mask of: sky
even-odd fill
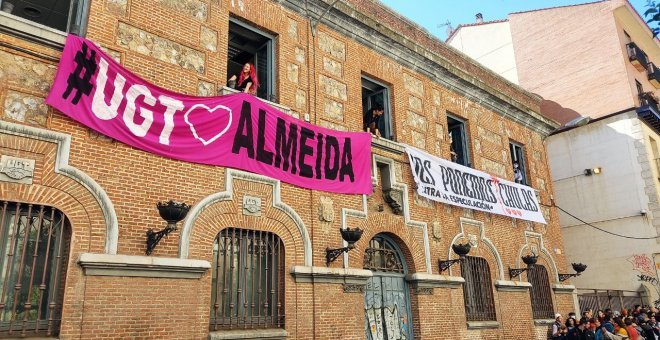
[[[503,19],[507,18],[508,13],[521,11],[592,2],[588,0],[581,1],[571,0],[465,0],[456,2],[447,0],[380,0],[386,5],[425,28],[431,33],[444,41],[447,36],[447,27],[442,25],[449,21],[454,29],[460,24],[475,23],[475,13],[482,13],[485,21]],[[640,14],[645,13],[647,0],[628,0]]]

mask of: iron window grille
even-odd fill
[[[546,268],[540,265],[533,265],[528,269],[527,274],[528,281],[532,286],[530,290],[531,301],[533,314],[534,319],[554,319],[554,311],[548,274]]]
[[[363,262],[363,268],[365,269],[382,272],[404,273],[404,269],[403,264],[398,252],[388,240],[377,236],[370,240],[369,247],[365,250],[365,254]]]
[[[284,263],[284,249],[280,238],[272,232],[239,229],[235,228],[228,228],[223,230],[217,235],[214,246],[210,330],[231,329],[280,328],[284,326],[284,309],[283,305],[284,289],[283,273]]]
[[[496,321],[496,314],[492,286],[491,276],[489,266],[487,262],[484,258],[470,256],[466,256],[466,258],[461,264],[461,269],[462,275],[465,280],[464,291],[464,298],[467,321]]]
[[[62,307],[70,240],[70,223],[65,214],[54,208],[46,206],[4,201],[0,203],[0,336],[57,336],[60,328]]]

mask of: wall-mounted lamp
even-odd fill
[[[538,259],[538,255],[537,255],[533,253],[532,254],[520,257],[527,266],[526,268],[510,268],[509,266],[509,273],[510,279],[517,277],[524,272],[529,270],[531,267],[535,265]]]
[[[177,230],[177,223],[184,219],[191,207],[184,203],[176,202],[172,200],[165,203],[159,202],[158,201],[157,206],[160,216],[167,222],[167,226],[163,229],[155,233],[151,227],[146,233],[147,238],[146,242],[147,244],[146,255],[150,255],[156,246],[164,236],[166,236],[170,233]]]
[[[354,248],[354,244],[362,237],[363,230],[356,227],[357,228],[351,229],[352,228],[340,229],[342,239],[348,243],[348,246],[346,247],[334,249],[326,248],[326,266],[327,266],[343,253],[348,251]]]
[[[439,260],[439,268],[441,274],[444,271],[449,269],[452,265],[459,262],[459,261],[464,260],[466,256],[469,252],[472,246],[468,243],[462,244],[452,244],[452,248],[455,254],[459,255],[459,259],[447,260]]]
[[[584,171],[584,175],[586,176],[590,176],[595,174],[596,175],[601,173],[602,172],[602,168],[600,167],[596,167],[589,169],[585,169]]]
[[[577,272],[573,274],[558,274],[559,281],[562,282],[566,280],[571,277],[576,277],[581,275],[581,273],[585,271],[587,267],[587,265],[580,263],[572,263],[572,267]]]

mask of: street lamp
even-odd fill
[[[471,246],[468,242],[464,244],[452,244],[452,248],[455,254],[459,255],[459,259],[447,260],[439,260],[439,267],[440,273],[448,269],[454,264],[465,259],[466,255],[470,252]]]
[[[572,263],[572,267],[577,272],[573,274],[558,274],[559,281],[562,282],[566,280],[571,277],[576,277],[581,275],[581,273],[585,271],[587,267],[587,265],[580,263]]]
[[[327,266],[343,253],[348,251],[354,248],[354,243],[358,241],[362,237],[363,230],[356,227],[357,228],[351,229],[352,228],[340,229],[342,239],[348,243],[348,246],[346,247],[334,249],[326,248],[326,266]]]
[[[538,259],[538,255],[537,255],[533,253],[532,254],[520,257],[527,266],[526,268],[510,268],[509,266],[509,273],[510,279],[517,277],[524,272],[529,270],[531,267],[535,265]]]
[[[166,236],[170,233],[177,230],[177,223],[184,219],[191,207],[184,203],[176,202],[171,200],[165,203],[161,202],[156,203],[161,218],[167,222],[167,226],[163,229],[156,232],[151,228],[146,232],[147,239],[145,244],[147,244],[146,255],[150,255],[156,246],[164,236]]]

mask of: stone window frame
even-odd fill
[[[382,117],[385,121],[387,131],[381,131],[381,136],[386,139],[396,142],[395,126],[395,122],[394,113],[392,109],[392,87],[391,85],[378,80],[362,72],[360,79],[361,83],[365,80],[378,86],[383,88],[385,94],[383,106],[385,110]],[[366,114],[369,107],[365,107],[363,102],[362,114]],[[361,85],[361,92],[365,87]],[[386,137],[385,133],[390,134]]]
[[[268,47],[268,62],[269,66],[267,69],[267,82],[260,86],[267,86],[267,94],[265,100],[272,102],[278,103],[276,83],[277,72],[278,66],[277,68],[276,44],[277,38],[275,35],[261,29],[256,25],[246,21],[239,17],[233,16],[229,16],[229,23],[232,24],[237,25],[243,28],[251,31],[270,40],[270,44]],[[229,39],[227,42],[227,48],[229,44]],[[226,34],[230,33],[229,28]]]
[[[518,162],[520,170],[523,176],[523,182],[520,184],[531,186],[528,173],[528,169],[527,158],[525,149],[526,149],[524,145],[520,143],[516,142],[512,140],[509,140],[509,149],[511,160],[511,168],[513,172],[513,162]],[[518,149],[520,154],[516,153],[516,149]]]
[[[91,0],[71,0],[67,28],[65,32],[18,16],[0,11],[0,32],[4,32],[27,40],[58,48],[62,48],[65,42],[68,33],[84,37],[86,35],[87,25]]]

